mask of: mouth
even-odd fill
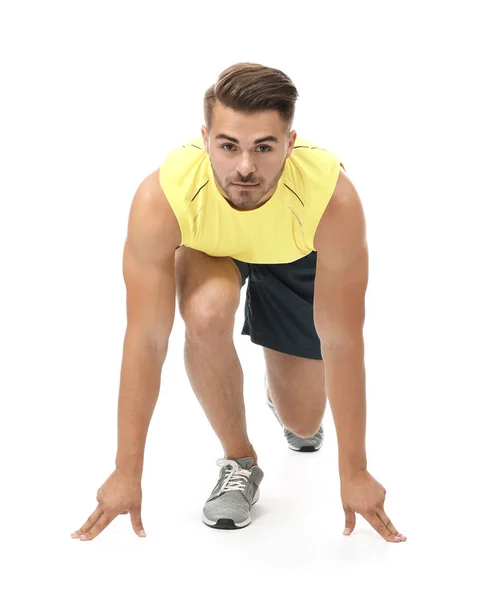
[[[232,185],[234,185],[238,187],[245,188],[256,187],[260,184],[248,184],[232,183]]]

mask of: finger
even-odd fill
[[[75,532],[70,535],[75,538],[76,538],[85,533],[95,524],[100,517],[103,511],[98,503],[98,506],[94,512],[89,516],[87,520],[80,529],[76,530]]]
[[[393,542],[399,542],[400,538],[396,536],[392,533],[389,530],[378,516],[376,512],[369,512],[362,515],[386,541]]]
[[[387,529],[394,535],[400,537],[401,541],[406,541],[407,538],[398,532],[395,526],[394,526],[389,518],[385,512],[384,509],[378,509],[377,514],[380,519]]]
[[[138,507],[131,510],[130,513],[131,520],[133,529],[138,536],[142,537],[146,536],[142,522],[141,517],[141,507]]]
[[[356,521],[355,512],[350,509],[348,509],[344,508],[345,516],[345,524],[344,535],[350,535],[354,529]]]
[[[101,516],[91,528],[84,534],[79,538],[83,541],[88,541],[93,539],[99,535],[114,519],[118,514],[114,513],[109,514],[105,512]]]

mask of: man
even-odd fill
[[[251,507],[258,499],[263,472],[257,463],[257,455],[247,435],[243,397],[243,375],[233,342],[234,316],[240,301],[240,289],[248,278],[244,332],[264,349],[268,403],[280,422],[291,450],[316,451],[323,441],[322,419],[328,394],[337,431],[342,502],[345,513],[345,534],[355,529],[355,512],[361,513],[386,541],[404,541],[384,511],[385,488],[368,473],[365,448],[365,378],[363,332],[368,265],[364,212],[358,195],[338,157],[300,137],[291,129],[298,92],[289,78],[281,71],[249,62],[228,67],[205,95],[203,136],[172,151],[159,169],[147,177],[138,188],[131,207],[122,267],[127,290],[127,321],[120,382],[116,468],[97,493],[98,507],[73,537],[92,540],[119,514],[129,514],[136,534],[145,536],[141,519],[141,479],[146,434],[159,392],[161,372],[173,323],[176,297],[186,328],[185,361],[190,383],[223,447],[226,457],[217,461],[220,476],[203,509],[203,522],[214,528],[237,529],[249,525]]]

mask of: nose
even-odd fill
[[[246,177],[255,171],[255,166],[252,161],[249,153],[243,153],[241,158],[238,162],[237,167],[236,165],[236,170],[241,177]]]

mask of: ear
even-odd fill
[[[201,129],[204,145],[206,152],[208,152],[208,131],[206,126],[204,124]]]
[[[289,141],[287,153],[288,158],[291,154],[293,150],[295,143],[297,135],[296,131],[294,130],[290,132],[289,137]]]

